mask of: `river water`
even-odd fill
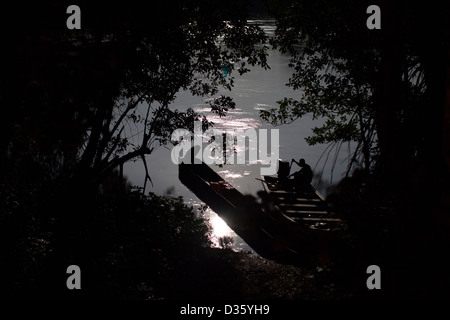
[[[327,191],[328,181],[336,182],[342,178],[346,171],[348,152],[343,148],[337,159],[336,164],[333,171],[330,160],[324,165],[326,145],[308,146],[303,138],[312,135],[312,128],[321,124],[323,120],[314,120],[308,115],[290,124],[275,127],[262,121],[259,116],[259,110],[277,107],[277,101],[287,97],[299,98],[300,93],[286,86],[292,72],[288,65],[290,57],[275,50],[268,50],[268,58],[269,70],[265,70],[259,67],[255,67],[248,73],[241,76],[234,73],[235,79],[233,91],[223,90],[216,96],[225,95],[231,96],[236,104],[236,108],[229,111],[227,116],[222,118],[210,112],[206,101],[214,97],[196,97],[186,92],[180,92],[171,107],[185,110],[190,107],[206,116],[215,123],[214,127],[221,130],[244,129],[252,128],[257,129],[279,129],[279,158],[290,162],[293,157],[298,160],[303,157],[309,165],[314,169],[315,177],[312,184],[321,192],[326,195]],[[153,185],[147,183],[146,192],[151,191],[157,194],[168,194],[176,197],[182,196],[187,204],[196,207],[201,206],[201,201],[178,180],[178,166],[171,161],[171,150],[160,146],[147,157],[147,162]],[[220,175],[243,194],[255,195],[262,187],[261,181],[257,180],[260,176],[260,163],[248,163],[244,165],[240,164],[219,166],[211,166]],[[206,213],[212,227],[212,238],[214,245],[219,246],[219,238],[225,236],[233,237],[233,249],[252,251],[250,247],[228,227],[224,221],[209,208]],[[144,181],[144,167],[141,160],[125,164],[124,173],[133,185],[143,186]],[[269,36],[273,35],[275,28],[274,21],[251,21],[259,24]],[[322,182],[319,183],[317,176],[322,172]],[[294,164],[291,172],[300,169]],[[333,152],[330,158],[335,157]]]

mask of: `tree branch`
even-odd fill
[[[115,131],[116,131],[123,120],[128,113],[130,111],[136,107],[143,99],[146,94],[147,93],[144,93],[133,103],[129,105],[128,106],[126,110],[124,111],[115,124],[108,137],[107,141],[109,141],[112,137],[113,136]]]
[[[153,183],[148,171],[147,163],[146,162],[145,155],[141,155],[141,158],[143,162],[145,170],[145,179],[143,189],[143,194],[145,194],[146,185],[147,183],[147,179],[152,185],[153,188]]]
[[[118,144],[120,141],[120,136],[123,131],[125,127],[126,126],[122,126],[122,127],[119,132],[117,136],[117,140],[116,141],[109,151],[108,153],[102,161],[102,162],[107,161],[113,152],[116,148]]]
[[[125,155],[121,157],[117,156],[108,163],[96,179],[96,183],[102,181],[105,176],[115,168],[119,165],[124,163],[136,157],[142,156],[146,154],[150,154],[152,151],[146,146],[141,146],[140,148],[134,151],[130,152]]]

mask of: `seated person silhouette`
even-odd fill
[[[298,162],[294,160],[296,159],[292,159],[292,162],[294,162],[301,167],[301,169],[293,174],[289,175],[289,177],[294,176],[294,186],[295,190],[297,193],[302,192],[308,192],[310,189],[310,184],[312,180],[313,174],[311,167],[307,164],[306,163],[304,159],[300,159],[300,161]]]

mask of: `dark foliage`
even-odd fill
[[[123,177],[113,172],[131,159],[142,159],[146,165],[145,178],[149,181],[151,171],[156,169],[155,164],[147,164],[145,158],[156,147],[170,143],[170,135],[175,128],[190,128],[196,119],[202,120],[205,126],[210,125],[206,118],[190,109],[186,111],[175,110],[169,106],[181,89],[196,95],[216,98],[219,87],[232,88],[233,75],[226,82],[221,73],[224,65],[241,74],[248,71],[247,65],[259,65],[266,68],[264,40],[265,36],[256,26],[246,26],[248,2],[244,1],[221,3],[205,0],[192,1],[154,1],[140,2],[80,1],[76,4],[81,8],[82,30],[67,30],[66,25],[68,3],[57,1],[6,3],[2,10],[7,13],[0,23],[3,46],[2,72],[0,78],[0,103],[3,114],[0,119],[0,238],[0,262],[2,274],[8,275],[1,289],[4,296],[38,298],[73,297],[64,295],[67,265],[75,264],[87,271],[83,278],[87,286],[80,297],[120,297],[133,294],[137,279],[148,279],[153,286],[160,272],[170,272],[170,266],[176,259],[206,244],[207,227],[181,201],[123,192]],[[235,106],[229,97],[219,97],[211,102],[212,110],[222,115]],[[141,128],[138,139],[132,140],[129,126]],[[115,188],[120,183],[120,191],[113,196],[106,190]],[[105,194],[99,194],[99,186],[103,186]]]
[[[109,193],[98,195],[85,193],[83,198],[75,199],[67,197],[63,201],[66,205],[57,208],[63,211],[57,216],[44,216],[38,213],[51,209],[45,202],[30,208],[23,204],[6,216],[2,215],[2,248],[0,256],[3,270],[8,276],[2,287],[2,298],[57,299],[63,298],[104,299],[112,298],[129,299],[141,299],[162,297],[166,294],[164,286],[169,283],[173,269],[187,257],[197,255],[202,248],[209,246],[209,228],[205,219],[191,208],[185,205],[182,198],[166,198],[151,194],[147,196],[142,195],[142,190],[137,189],[127,194]],[[65,282],[68,276],[65,271],[70,264],[79,265],[82,271],[82,289],[77,292],[67,290]],[[90,220],[82,219],[82,212],[88,212]],[[65,237],[57,237],[60,232],[65,232]]]
[[[326,119],[323,126],[313,130],[313,135],[307,138],[308,144],[327,143],[339,149],[343,142],[354,141],[357,146],[349,164],[348,176],[339,183],[330,198],[336,209],[348,221],[352,249],[343,264],[356,274],[366,266],[378,261],[387,272],[387,287],[383,294],[387,297],[449,297],[445,289],[450,280],[445,270],[448,266],[446,254],[450,245],[449,184],[448,122],[449,104],[448,98],[449,68],[449,2],[432,3],[420,1],[381,1],[377,2],[359,1],[268,1],[277,21],[277,35],[271,43],[290,55],[293,74],[288,84],[299,91],[299,98],[281,100],[277,109],[262,112],[262,118],[276,124],[291,122],[307,114]],[[372,3],[381,7],[381,30],[369,30],[365,27],[366,9]]]

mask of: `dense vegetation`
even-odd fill
[[[55,296],[66,289],[64,280],[66,267],[74,263],[86,270],[84,295],[93,296],[98,288],[108,295],[108,285],[127,287],[126,280],[134,268],[151,268],[145,271],[155,278],[163,268],[164,259],[204,244],[206,228],[181,201],[126,193],[122,165],[133,158],[145,162],[145,183],[151,180],[151,172],[157,168],[144,158],[157,147],[168,143],[174,128],[192,128],[194,119],[202,120],[205,127],[210,125],[206,118],[190,109],[182,112],[169,107],[179,90],[188,90],[194,95],[211,98],[211,110],[223,115],[234,105],[229,97],[217,96],[218,88],[232,89],[234,73],[248,73],[248,64],[266,67],[265,36],[259,28],[246,26],[248,13],[245,2],[235,1],[219,4],[201,0],[196,1],[152,1],[144,4],[131,1],[126,3],[80,1],[76,4],[81,8],[81,30],[66,28],[67,5],[58,1],[31,3],[15,2],[5,6],[6,18],[2,20],[2,39],[6,46],[3,51],[0,104],[5,112],[0,121],[0,177],[1,209],[0,213],[1,243],[0,255],[2,271],[8,278],[2,289],[5,294],[45,296],[42,292]],[[225,80],[221,70],[228,65],[230,76]],[[136,277],[143,274],[136,270]]]
[[[3,270],[8,276],[2,284],[2,298],[54,299],[69,298],[110,299],[138,299],[161,298],[167,296],[172,288],[167,288],[173,276],[173,272],[187,257],[195,256],[204,248],[210,246],[208,222],[191,208],[186,206],[181,199],[163,197],[152,194],[142,196],[142,190],[136,189],[124,194],[111,192],[95,195],[86,193],[84,198],[77,199],[67,196],[56,203],[40,191],[35,192],[45,200],[30,199],[28,203],[18,203],[11,213],[2,215],[1,234],[2,251],[0,256]],[[64,287],[68,276],[65,271],[70,264],[78,265],[82,271],[82,290],[69,291]],[[53,215],[52,206],[63,211],[57,216]],[[11,193],[11,197],[16,197],[16,201],[23,201],[19,195]],[[9,209],[4,206],[1,210]],[[83,219],[83,213],[87,218]]]
[[[307,141],[310,145],[328,143],[326,159],[333,151],[336,162],[338,152],[351,141],[356,145],[348,159],[347,177],[340,182],[329,199],[347,219],[354,243],[354,257],[361,267],[377,261],[388,270],[390,287],[385,294],[393,296],[448,296],[444,289],[450,278],[444,273],[448,265],[445,252],[449,249],[450,213],[450,182],[448,119],[449,110],[448,93],[449,44],[448,3],[430,4],[419,1],[383,1],[376,3],[368,1],[268,1],[277,22],[277,34],[272,44],[290,55],[293,73],[288,85],[298,91],[298,98],[279,101],[279,107],[261,112],[262,118],[278,126],[306,115],[325,118],[324,124],[314,129]],[[377,3],[381,9],[381,30],[366,29],[366,7]]]

